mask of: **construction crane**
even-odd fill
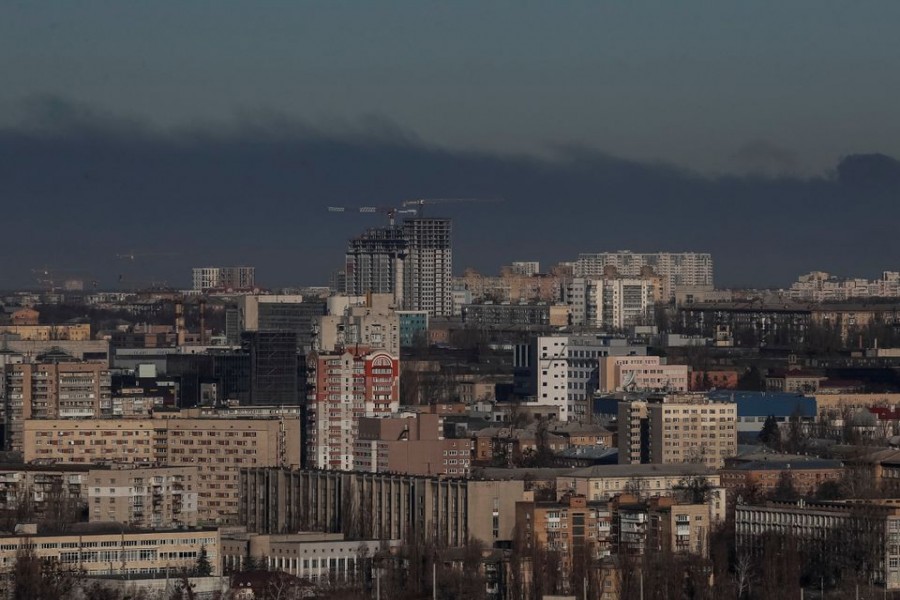
[[[431,205],[457,203],[481,203],[502,202],[503,198],[423,198],[421,199],[415,199],[402,202],[402,207],[415,206],[419,216],[424,216],[424,205]]]
[[[395,226],[396,216],[402,214],[417,214],[417,209],[409,209],[392,207],[380,206],[342,207],[344,206],[329,206],[327,211],[337,213],[343,213],[348,211],[352,212],[367,213],[378,213],[387,215],[391,227]]]
[[[116,258],[133,262],[138,258],[153,257],[173,257],[178,255],[178,253],[172,252],[161,252],[137,253],[133,250],[127,253],[122,253],[116,254]]]
[[[83,269],[59,269],[46,266],[30,269],[35,276],[36,282],[46,287],[46,291],[52,293],[65,286],[67,281],[80,282],[81,288],[85,283],[89,283],[95,290],[98,285],[96,279],[89,274]],[[74,290],[78,288],[70,288]]]
[[[423,199],[406,200],[401,203],[401,208],[386,206],[365,206],[357,207],[329,206],[327,211],[338,213],[350,212],[369,213],[379,213],[388,215],[390,225],[394,227],[397,216],[405,214],[422,216],[425,205],[472,202],[499,202],[503,200],[499,198],[421,198]]]

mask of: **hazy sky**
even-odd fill
[[[6,126],[20,119],[28,98],[50,94],[104,111],[141,117],[165,126],[224,120],[274,111],[339,131],[385,120],[430,144],[467,149],[539,152],[558,144],[582,143],[617,156],[674,163],[707,173],[756,171],[813,174],[832,168],[841,156],[865,151],[900,155],[900,2],[893,0],[858,2],[815,0],[586,2],[562,1],[347,2],[169,1],[142,2],[78,0],[30,2],[7,0],[0,4],[0,119]]]

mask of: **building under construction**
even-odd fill
[[[447,218],[413,218],[404,220],[401,225],[369,229],[361,235],[350,240],[346,256],[346,282],[344,291],[349,295],[361,296],[370,293],[392,294],[396,305],[406,310],[426,311],[433,316],[448,316],[452,314],[451,276],[452,268],[451,220]]]

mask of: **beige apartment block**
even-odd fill
[[[87,498],[90,522],[118,522],[141,528],[162,529],[197,525],[198,519],[199,467],[164,467],[93,469],[87,475]]]
[[[205,548],[213,575],[221,575],[220,558],[220,538],[218,529],[204,529],[145,531],[136,531],[114,525],[105,529],[104,533],[81,532],[64,535],[43,535],[25,534],[0,536],[0,571],[8,572],[15,564],[17,555],[22,549],[31,548],[39,558],[56,562],[64,568],[80,569],[86,576],[105,575],[140,575],[172,573],[195,567],[202,548]]]
[[[84,362],[63,362],[59,363],[22,363],[7,366],[5,386],[8,404],[6,418],[10,450],[23,451],[22,424],[25,419],[87,418],[100,415],[102,410],[110,408],[110,375],[106,363]]]
[[[737,408],[735,403],[710,401],[706,396],[685,394],[630,401],[621,401],[618,406],[619,440],[619,464],[642,463],[665,464],[691,462],[700,463],[712,468],[720,468],[727,457],[735,456],[737,449],[736,422]]]
[[[85,341],[91,339],[91,329],[89,324],[80,324],[66,325],[49,324],[45,325],[0,325],[0,334],[10,334],[18,336],[19,340],[30,341],[49,341],[53,340],[72,341]]]
[[[38,459],[52,459],[67,463],[90,464],[100,461],[176,467],[198,467],[198,519],[202,522],[227,522],[234,519],[238,511],[238,469],[245,467],[298,467],[300,463],[301,437],[301,423],[298,417],[243,418],[239,419],[222,417],[184,418],[176,414],[168,418],[136,419],[52,420],[30,420],[25,422],[24,437],[24,457],[26,462]]]

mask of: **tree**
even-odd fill
[[[757,367],[753,365],[738,378],[737,390],[762,391],[765,389],[765,382],[764,378]]]
[[[13,587],[11,596],[12,600],[59,600],[69,598],[82,579],[83,574],[79,570],[65,568],[56,561],[44,560],[38,557],[33,550],[26,547],[18,552],[12,572]]]
[[[772,493],[772,499],[780,501],[797,501],[800,497],[793,483],[793,479],[789,471],[782,471],[779,476],[779,478],[775,488]]]
[[[769,447],[777,450],[781,444],[781,432],[777,421],[774,415],[771,415],[767,417],[762,429],[758,436],[759,441]]]
[[[208,553],[205,545],[202,545],[200,549],[195,568],[195,575],[201,577],[207,577],[212,575],[213,569],[208,557]]]

